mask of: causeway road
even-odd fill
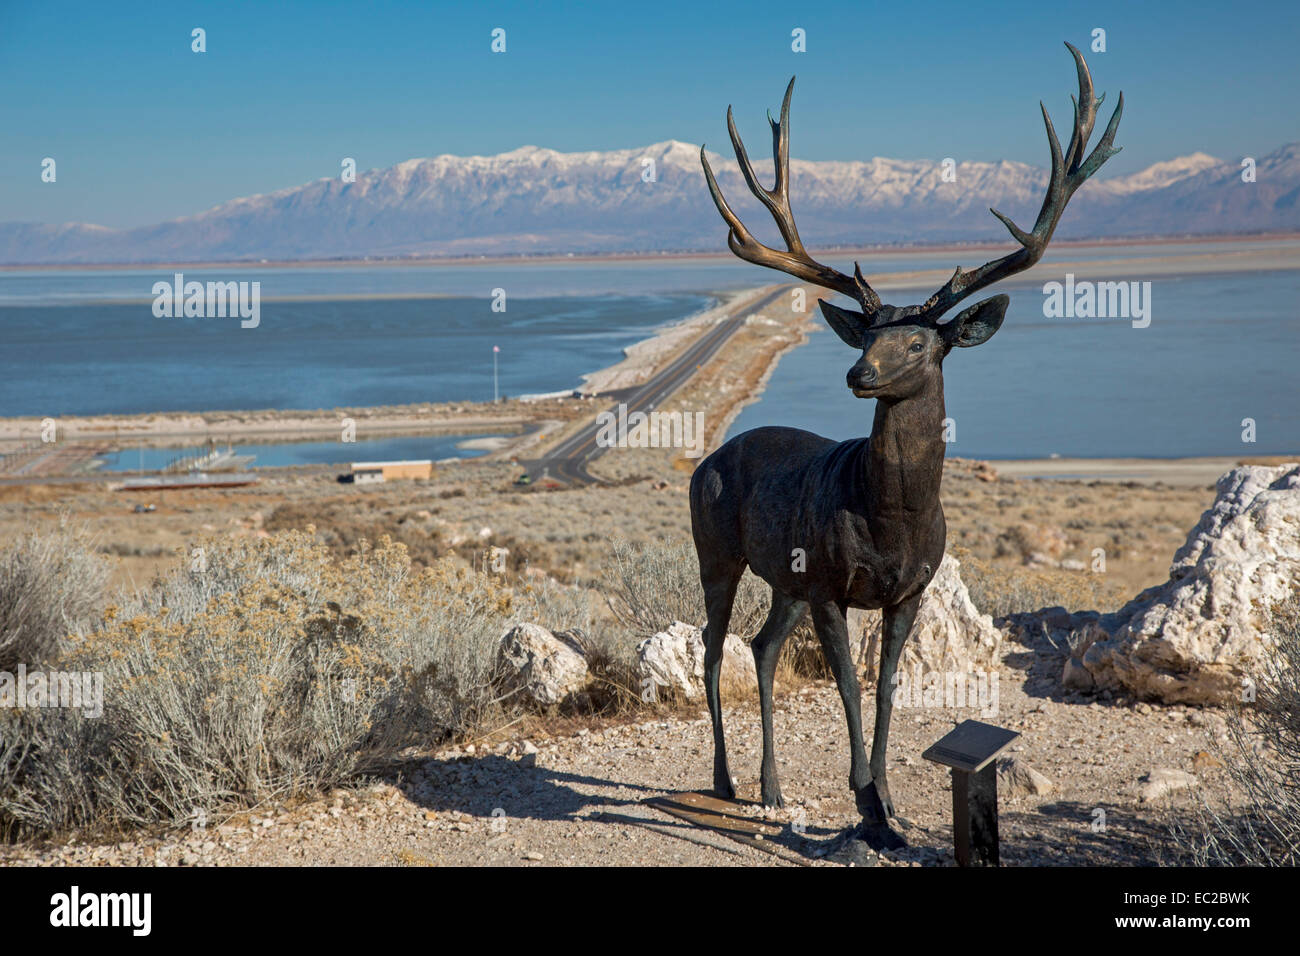
[[[620,392],[621,405],[625,403],[629,417],[633,412],[649,412],[689,381],[694,374],[719,351],[738,330],[743,327],[748,316],[762,310],[790,291],[791,286],[784,286],[740,308],[735,315],[721,321],[706,331],[677,357],[643,384]],[[599,483],[586,469],[590,462],[606,450],[596,441],[601,428],[598,416],[576,433],[558,444],[543,458],[526,462],[526,472],[534,485],[547,478],[575,485]],[[617,415],[618,408],[616,404],[609,410]]]

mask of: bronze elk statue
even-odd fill
[[[1048,189],[1033,228],[1027,232],[993,209],[1020,248],[969,272],[958,269],[944,285],[920,305],[884,305],[856,265],[852,277],[813,260],[799,236],[790,207],[789,114],[794,78],[786,90],[779,123],[771,121],[776,182],[770,191],[759,184],[728,107],[728,129],[742,175],[751,191],[773,216],[786,250],[761,245],[729,207],[701,148],[701,161],[714,204],[729,227],[728,244],[734,255],[856,300],[858,312],[819,299],[820,310],[835,333],[861,355],[847,372],[846,384],[856,397],[876,399],[871,436],[838,443],[801,429],[762,426],[732,438],[700,464],[690,482],[692,528],[706,605],[704,680],[714,739],[713,788],[720,798],[735,799],[727,762],[719,690],[723,646],[738,584],[746,567],[772,587],[770,612],[751,645],[758,676],[762,730],[761,795],[764,805],[782,807],[773,744],[773,678],[782,644],[807,611],[843,702],[848,725],[851,758],[850,783],[863,822],[852,835],[877,849],[906,845],[890,822],[897,817],[885,771],[895,672],[921,600],[944,555],[946,527],[939,494],[945,454],[943,363],[952,349],[982,345],[1000,328],[1010,299],[1005,294],[983,299],[944,323],[939,319],[972,293],[1029,268],[1041,258],[1072,194],[1120,148],[1112,146],[1124,107],[1122,95],[1097,147],[1085,156],[1100,102],[1082,54],[1067,42],[1077,68],[1079,92],[1070,142],[1063,152],[1045,106],[1042,110],[1052,156]],[[859,690],[846,622],[847,608],[883,610],[875,727],[869,761],[864,749]]]

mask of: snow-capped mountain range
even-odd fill
[[[441,155],[359,173],[352,184],[335,178],[230,201],[198,214],[144,227],[119,230],[88,224],[0,223],[0,264],[344,258],[724,250],[726,230],[709,200],[696,146],[670,140],[639,149],[569,153],[529,146],[491,157]],[[861,162],[791,160],[792,203],[801,233],[809,247],[1006,239],[1005,229],[987,212],[992,205],[1029,228],[1048,181],[1046,170],[1017,162],[959,163],[947,182],[941,161],[876,158]],[[1056,235],[1065,238],[1186,235],[1300,231],[1300,143],[1291,143],[1255,160],[1255,182],[1243,182],[1241,159],[1221,160],[1201,152],[1158,163],[1133,175],[1092,180],[1073,198]],[[708,153],[731,204],[758,237],[772,243],[777,235],[769,217],[748,192],[733,159]],[[770,180],[771,161],[755,163],[761,177]]]

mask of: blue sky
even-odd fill
[[[1226,158],[1259,156],[1300,137],[1300,69],[1296,62],[1300,4],[1278,0],[1237,5],[1207,2],[1054,4],[981,2],[501,3],[292,2],[34,3],[0,2],[0,219],[133,226],[194,213],[228,199],[337,175],[342,157],[355,157],[361,170],[440,153],[491,154],[530,144],[565,150],[626,148],[674,138],[725,148],[724,108],[731,102],[756,154],[764,151],[763,110],[777,107],[787,78],[797,72],[792,153],[810,159],[922,158],[1011,159],[1044,165],[1048,154],[1036,103],[1043,98],[1061,129],[1068,129],[1074,76],[1063,39],[1084,49],[1099,90],[1127,96],[1120,153],[1106,168],[1109,175],[1134,171],[1156,161],[1199,150]],[[58,183],[40,183],[40,162],[47,155],[58,160]],[[190,52],[190,30],[207,30],[207,53]],[[495,26],[507,30],[505,55],[488,49]],[[1088,52],[1092,31],[1106,29],[1107,53]],[[791,29],[807,31],[807,53],[791,52]]]

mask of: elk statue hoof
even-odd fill
[[[724,800],[733,801],[736,799],[736,792],[734,784],[729,777],[715,775],[713,787],[714,792],[717,797]]]
[[[879,852],[887,850],[892,851],[908,847],[907,841],[886,822],[878,822],[870,823],[864,820],[856,830],[855,840]]]
[[[882,781],[873,780],[855,794],[857,809],[862,815],[864,823],[886,823],[896,815],[888,785]]]
[[[879,860],[879,854],[886,851],[896,851],[907,847],[906,841],[886,823],[870,824],[864,822],[845,830],[832,841],[826,856],[828,861],[847,866],[875,866]]]

